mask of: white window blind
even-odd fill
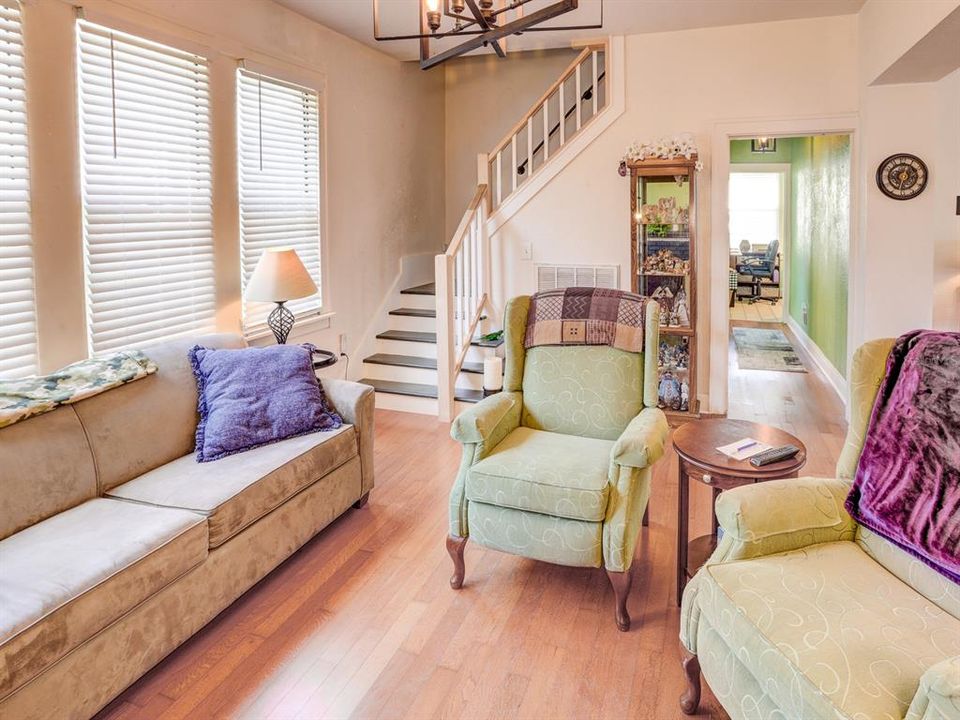
[[[203,57],[85,22],[79,22],[80,75],[80,124],[90,350],[95,353],[116,348],[136,346],[177,335],[213,330],[215,313],[208,85],[208,67]]]
[[[32,257],[24,90],[23,49],[19,9],[0,3],[0,378],[20,377],[36,372],[37,355]]]
[[[263,251],[269,248],[294,248],[319,289],[321,284],[320,221],[319,103],[317,93],[313,90],[241,69],[238,74],[239,193],[242,271],[244,289]],[[264,324],[273,305],[268,303],[244,302],[244,329],[248,331]],[[299,317],[320,311],[322,293],[286,304]]]

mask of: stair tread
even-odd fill
[[[421,308],[411,308],[401,307],[389,311],[389,315],[400,316],[405,316],[427,318],[436,318],[436,313],[435,309]]]
[[[436,333],[432,332],[409,331],[399,330],[388,330],[375,335],[379,339],[406,341],[411,342],[436,343]],[[475,340],[470,344],[477,347],[496,348],[503,344],[503,338],[496,341],[489,341]]]
[[[386,353],[376,353],[365,358],[363,362],[374,364],[393,366],[437,370],[437,360],[433,358]],[[483,374],[483,363],[465,362],[462,368],[463,372],[478,374]]]
[[[358,382],[372,386],[376,391],[394,394],[437,399],[437,385],[432,385],[392,381],[367,378],[362,378]],[[459,388],[455,389],[455,399],[464,402],[479,402],[483,396],[482,391]]]
[[[435,295],[435,282],[431,282],[416,286],[415,286],[401,290],[401,294],[426,295]]]

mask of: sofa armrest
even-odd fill
[[[628,425],[616,442],[611,452],[611,461],[618,465],[637,468],[651,467],[664,453],[664,447],[669,431],[669,427],[664,412],[657,408],[644,408]]]
[[[451,427],[451,435],[453,439],[463,444],[487,443],[497,435],[505,436],[509,431],[519,426],[520,412],[522,405],[522,395],[518,392],[501,392],[490,396],[456,416]]]
[[[807,477],[772,481],[743,486],[721,493],[716,502],[716,513],[724,537],[708,563],[726,562],[793,550],[820,543],[854,539],[857,525],[844,508],[844,501],[849,491],[849,484],[843,480]]]
[[[345,422],[355,426],[357,434],[362,477],[361,496],[369,492],[374,485],[374,460],[373,456],[374,430],[375,392],[371,386],[350,381],[323,377],[320,382],[329,400]]]
[[[908,710],[905,720],[948,720],[952,718],[960,717],[960,655],[943,660],[928,668],[921,677],[918,689]]]

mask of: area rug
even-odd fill
[[[740,327],[734,327],[733,332],[739,369],[750,369],[792,372],[807,372],[789,340],[781,330]]]

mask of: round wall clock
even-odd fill
[[[879,188],[888,197],[898,200],[909,200],[919,195],[925,189],[928,179],[928,169],[924,162],[914,155],[903,153],[899,153],[890,156],[881,162],[876,173],[876,181]]]

